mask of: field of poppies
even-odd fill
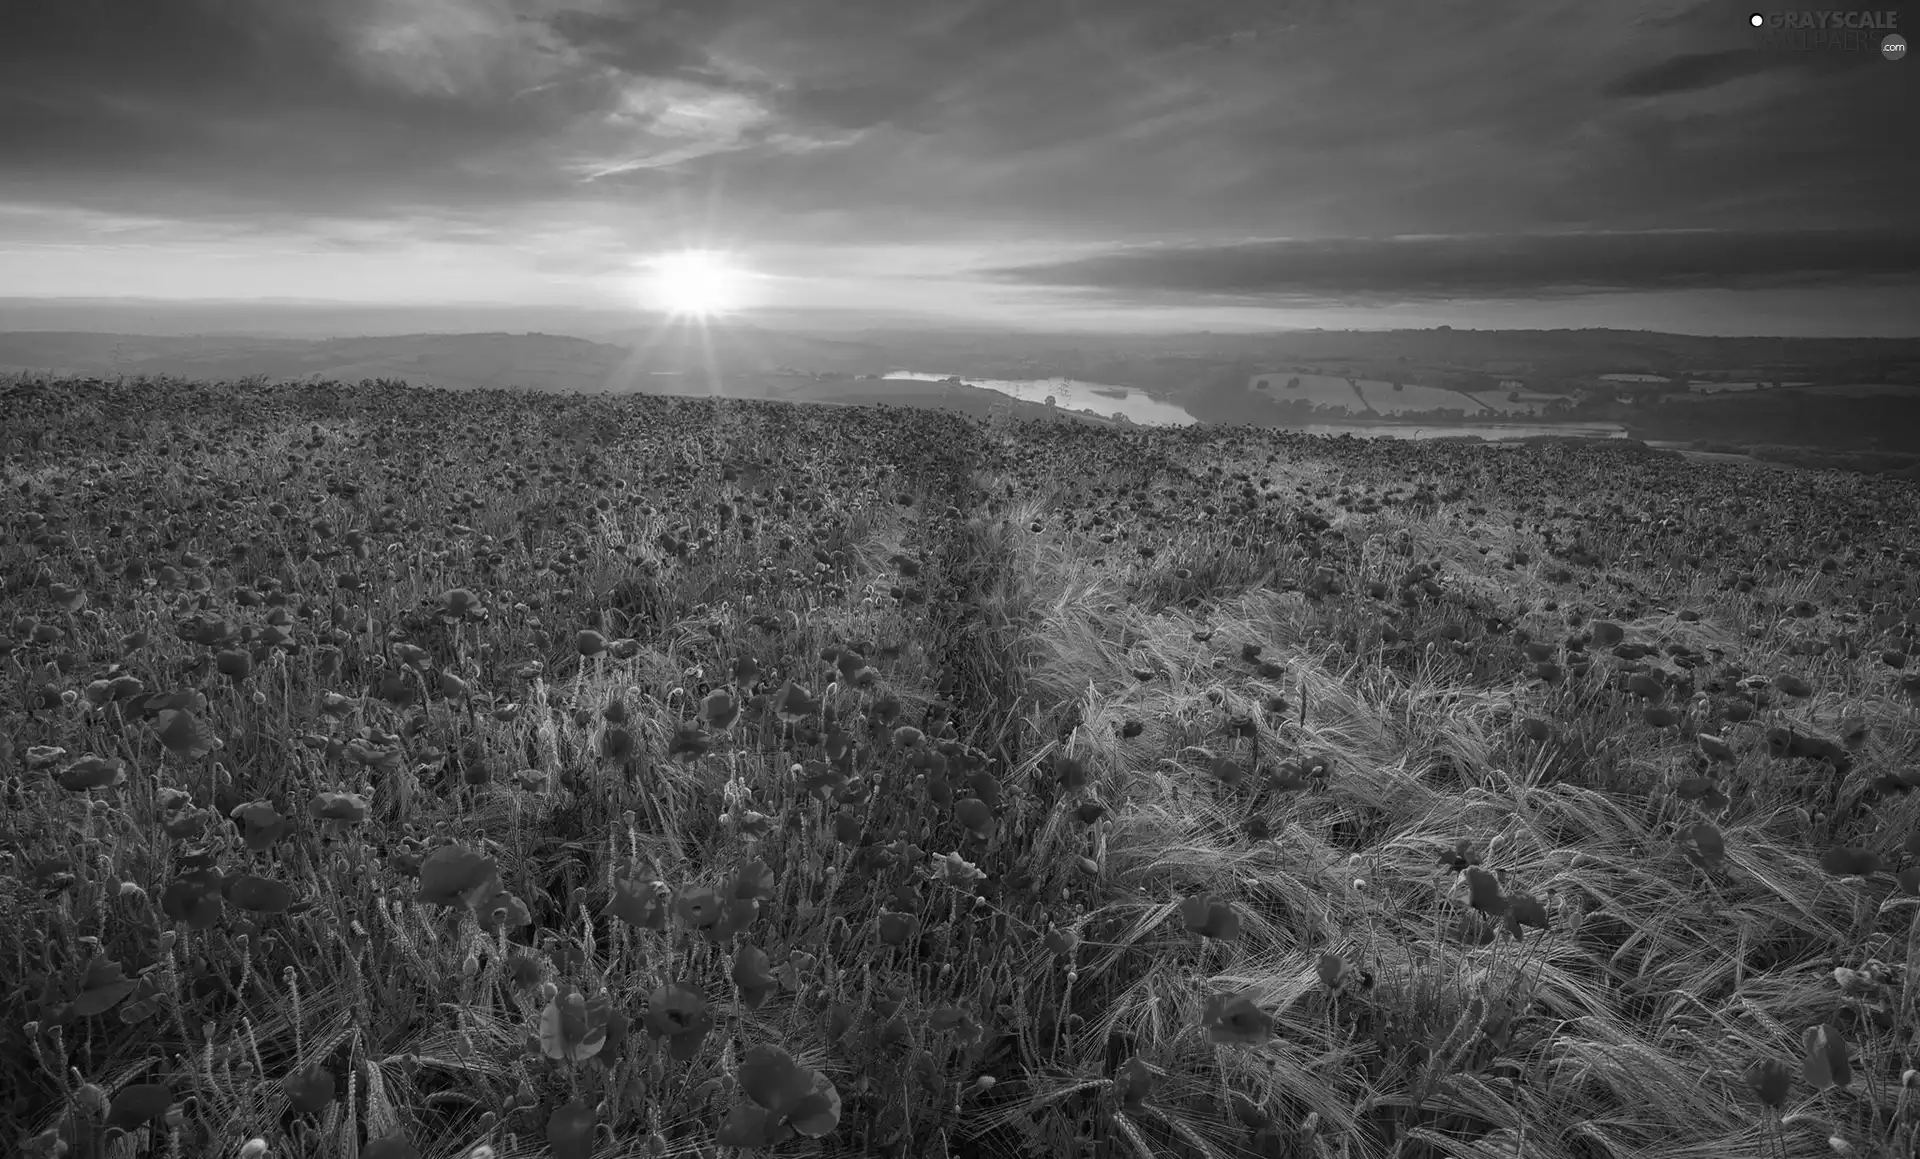
[[[1244,428],[1113,429],[897,409],[426,390],[384,385],[12,380],[0,384],[0,1151],[25,1156],[873,1156],[1596,1159],[1912,1154],[1920,1101],[1913,953],[1920,936],[1919,484],[1882,478],[1692,461],[1625,442],[1484,445],[1331,439]]]

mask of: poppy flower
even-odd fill
[[[288,819],[280,815],[271,803],[263,801],[255,801],[235,807],[229,815],[241,823],[244,842],[248,848],[257,852],[265,850],[289,833],[290,823]]]
[[[360,1151],[360,1159],[420,1159],[420,1153],[403,1134],[395,1132],[369,1141]]]
[[[282,1088],[294,1110],[300,1113],[318,1115],[336,1099],[336,1076],[316,1062],[289,1073],[282,1083]]]
[[[1206,770],[1217,781],[1230,789],[1246,780],[1246,767],[1224,754],[1215,754],[1209,761]]]
[[[1785,1062],[1774,1058],[1763,1058],[1755,1061],[1744,1072],[1744,1080],[1762,1104],[1775,1111],[1783,1110],[1791,1090],[1792,1070]]]
[[[641,1022],[651,1035],[668,1039],[669,1053],[678,1061],[688,1061],[697,1054],[702,1043],[715,1024],[703,992],[687,983],[664,983],[651,993],[647,1010]]]
[[[731,896],[736,899],[772,898],[776,884],[772,868],[762,859],[756,857],[738,867],[731,881]]]
[[[185,709],[168,709],[160,712],[155,724],[156,731],[163,745],[178,756],[197,760],[205,757],[219,747],[219,742],[208,726],[191,712]]]
[[[72,1004],[74,1013],[81,1017],[91,1017],[104,1013],[117,1005],[136,989],[140,980],[125,977],[121,964],[109,958],[96,958],[89,965],[79,984],[79,992]]]
[[[717,731],[725,731],[740,715],[740,705],[726,688],[719,688],[709,693],[701,702],[700,716],[707,726]]]
[[[1688,860],[1700,868],[1709,869],[1724,860],[1726,849],[1723,835],[1711,824],[1700,822],[1683,829],[1679,835],[1679,849]]]
[[[996,822],[991,809],[985,802],[975,798],[964,798],[954,802],[955,816],[974,838],[981,841],[991,840],[996,830]]]
[[[463,846],[449,845],[436,850],[421,862],[419,872],[419,891],[415,899],[422,904],[469,908],[492,897],[499,887],[499,867],[493,858]]]
[[[669,742],[667,750],[670,757],[683,761],[689,761],[706,755],[712,749],[712,737],[697,725],[689,723],[678,726]]]
[[[1211,1041],[1221,1044],[1263,1044],[1272,1036],[1273,1016],[1254,1002],[1251,991],[1235,994],[1216,994],[1209,997],[1201,1020]]]
[[[94,755],[87,755],[60,772],[56,778],[61,787],[71,792],[82,793],[95,789],[112,788],[125,784],[127,778],[125,761],[117,758],[105,758]]]
[[[1469,890],[1469,904],[1475,909],[1487,915],[1498,915],[1507,911],[1508,899],[1502,895],[1500,884],[1496,875],[1476,865],[1469,865],[1462,871]]]
[[[173,1106],[174,1098],[172,1090],[163,1084],[151,1083],[139,1083],[122,1087],[113,1097],[107,1116],[107,1125],[130,1131],[151,1122],[156,1122],[163,1118]]]
[[[799,685],[790,681],[782,687],[775,700],[776,711],[784,721],[794,723],[818,714],[822,708],[821,701]]]
[[[682,887],[674,897],[674,911],[690,928],[701,929],[712,926],[721,919],[725,900],[718,889],[712,886],[698,886],[690,884]]]
[[[404,753],[398,744],[377,744],[368,738],[356,737],[349,741],[344,748],[344,755],[358,764],[383,773],[397,773],[404,763]]]
[[[606,907],[607,912],[638,928],[664,932],[667,925],[667,893],[664,884],[655,879],[637,877],[633,878],[617,878],[614,882],[614,895]]]
[[[478,925],[481,929],[489,931],[521,928],[531,923],[532,915],[526,904],[515,895],[505,890],[496,890],[491,897],[474,905]]]
[[[555,994],[541,1010],[536,1035],[541,1053],[549,1059],[577,1062],[597,1056],[605,1045],[611,1000],[604,992],[590,1001],[576,988],[563,994]]]
[[[1820,859],[1821,869],[1836,876],[1852,876],[1867,877],[1879,871],[1883,865],[1882,858],[1874,851],[1852,846],[1831,847],[1824,851]]]
[[[1506,896],[1507,906],[1503,916],[1507,930],[1517,939],[1522,938],[1524,929],[1528,927],[1544,930],[1550,929],[1550,920],[1544,903],[1538,898],[1524,893]]]
[[[883,911],[878,918],[878,934],[882,943],[894,946],[904,946],[917,936],[921,924],[919,918],[911,914]]]
[[[1140,1113],[1144,1108],[1144,1100],[1151,1094],[1155,1081],[1154,1073],[1139,1056],[1135,1055],[1127,1060],[1112,1081],[1111,1088],[1115,1098],[1120,1102],[1122,1109],[1130,1113]]]
[[[1850,1062],[1850,1047],[1838,1027],[1824,1023],[1806,1028],[1803,1037],[1802,1075],[1819,1091],[1831,1087],[1850,1087],[1852,1079],[1852,1068]]]
[[[1202,936],[1222,941],[1232,941],[1238,937],[1241,928],[1239,915],[1229,902],[1217,899],[1207,892],[1184,898],[1178,910],[1187,929]]]
[[[730,977],[740,991],[743,1004],[749,1009],[758,1010],[778,987],[779,983],[770,970],[768,957],[764,950],[742,940],[736,950],[732,965]]]
[[[455,588],[442,594],[439,601],[442,614],[460,619],[476,619],[485,615],[486,609],[474,592],[466,588]]]
[[[842,1103],[831,1081],[820,1071],[800,1066],[784,1049],[764,1043],[747,1049],[736,1076],[741,1094],[765,1112],[770,1127],[782,1128],[763,1136],[762,1145],[796,1134],[809,1138],[819,1138],[831,1132],[838,1123]]]
[[[286,912],[293,904],[293,893],[285,884],[252,874],[246,874],[229,879],[224,886],[227,900],[237,908],[251,912],[269,914]]]

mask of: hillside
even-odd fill
[[[22,1154],[229,1153],[389,1156],[704,1155],[732,1146],[798,1155],[1654,1159],[1908,1152],[1912,941],[1920,903],[1920,680],[1908,658],[1920,633],[1920,486],[1891,480],[1697,460],[1606,442],[1390,443],[1234,427],[1138,429],[891,408],[300,382],[281,384],[9,381],[0,504],[1,933],[0,1141]]]

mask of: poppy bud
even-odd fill
[[[108,1108],[108,1100],[104,1089],[88,1081],[76,1089],[73,1096],[75,1103],[89,1116],[96,1118],[106,1115]]]

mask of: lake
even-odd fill
[[[1061,377],[1033,380],[1009,380],[961,377],[967,385],[993,390],[1025,402],[1042,403],[1051,395],[1061,408],[1089,411],[1106,417],[1121,413],[1134,423],[1151,426],[1191,424],[1196,421],[1182,406],[1153,398],[1139,390]],[[1626,438],[1624,426],[1608,423],[1535,424],[1519,423],[1439,425],[1379,425],[1340,423],[1311,423],[1289,428],[1312,434],[1411,439],[1474,436],[1493,441],[1552,435],[1596,438]],[[883,376],[886,380],[938,382],[953,376],[913,371],[892,371]]]
[[[1060,377],[1035,380],[1008,380],[961,377],[966,385],[993,390],[1025,402],[1042,403],[1051,395],[1060,408],[1087,411],[1107,418],[1120,413],[1133,423],[1154,426],[1191,424],[1196,420],[1179,405],[1158,400],[1138,390]],[[942,381],[952,376],[911,371],[892,371],[883,376],[888,380],[915,381]]]

